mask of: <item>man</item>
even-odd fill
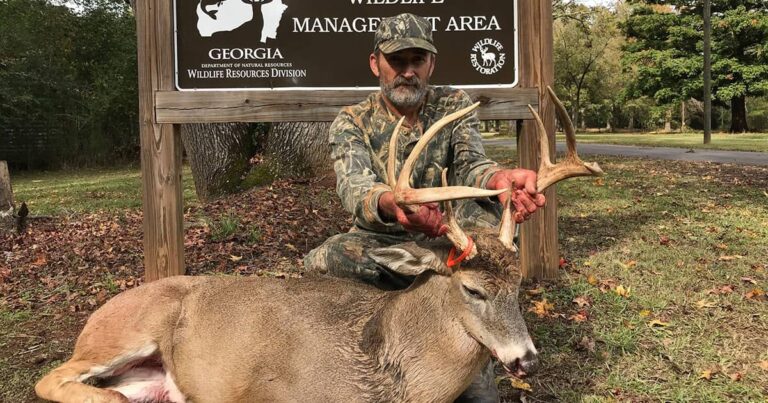
[[[354,215],[354,224],[349,232],[332,237],[305,257],[304,262],[306,270],[327,272],[335,276],[357,278],[383,289],[399,289],[407,287],[411,279],[403,278],[380,266],[367,256],[365,250],[443,235],[447,228],[441,223],[442,215],[436,203],[422,204],[414,214],[398,207],[388,186],[384,185],[390,137],[398,120],[405,116],[397,147],[397,172],[423,132],[443,116],[470,105],[472,101],[464,91],[449,88],[428,86],[428,81],[435,67],[437,50],[433,43],[431,26],[426,19],[410,14],[401,15],[383,19],[375,35],[373,52],[369,57],[370,70],[379,78],[381,91],[372,94],[360,104],[344,108],[332,124],[329,137],[337,176],[337,190],[345,208]],[[522,169],[503,169],[485,156],[478,129],[479,121],[473,112],[469,117],[447,126],[432,141],[414,168],[413,188],[440,187],[442,168],[448,167],[452,184],[494,189],[514,188],[512,202],[516,208],[515,219],[520,223],[544,203],[544,196],[536,192],[536,173]],[[462,226],[497,226],[506,194],[502,194],[498,199],[459,202],[455,213]]]
[[[335,276],[356,278],[384,289],[405,289],[413,279],[402,277],[377,264],[367,256],[366,250],[442,235],[446,232],[437,203],[422,204],[413,214],[398,207],[386,182],[386,162],[389,152],[389,141],[398,120],[404,116],[405,122],[400,132],[396,151],[398,172],[418,139],[437,120],[472,103],[466,92],[445,87],[429,87],[428,81],[435,67],[437,50],[433,43],[431,26],[426,19],[410,14],[401,15],[383,19],[375,35],[373,52],[369,57],[370,69],[380,82],[380,91],[372,94],[360,104],[344,108],[332,124],[329,135],[337,178],[337,190],[345,208],[354,215],[354,224],[349,232],[332,237],[305,257],[304,264],[308,271],[328,273]],[[515,219],[521,223],[545,203],[544,196],[536,192],[536,173],[522,169],[504,169],[486,157],[482,146],[477,116],[474,112],[466,118],[445,127],[432,141],[414,167],[412,182],[414,188],[440,187],[442,168],[448,167],[451,184],[494,189],[513,189],[512,200],[516,210]],[[454,211],[461,226],[497,226],[507,194],[502,194],[499,200],[460,201]],[[499,398],[492,365],[488,365],[457,401],[496,402]]]

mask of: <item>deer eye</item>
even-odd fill
[[[485,300],[486,298],[481,292],[475,289],[466,286],[466,285],[462,285],[465,292],[471,296],[471,297],[476,299]]]

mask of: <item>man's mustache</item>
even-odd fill
[[[394,81],[393,82],[393,87],[398,87],[402,85],[415,86],[417,87],[421,85],[421,80],[417,77],[411,77],[410,79],[403,77],[396,77]]]

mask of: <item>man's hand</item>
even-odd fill
[[[393,192],[385,192],[380,196],[378,206],[379,210],[386,218],[395,219],[408,231],[423,233],[429,237],[438,237],[444,235],[447,231],[447,226],[442,223],[442,214],[439,209],[437,203],[428,203],[416,206],[416,212],[412,213],[402,209],[396,204]]]
[[[524,221],[540,207],[544,206],[545,202],[545,198],[543,194],[537,192],[536,187],[537,174],[531,170],[519,169],[506,169],[496,172],[487,183],[486,188],[491,190],[512,189],[512,203],[515,208],[514,218],[516,222],[520,223]],[[502,193],[498,197],[503,206],[508,198],[508,193]]]

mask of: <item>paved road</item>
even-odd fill
[[[583,155],[597,154],[602,155],[615,155],[656,159],[674,160],[701,161],[747,165],[763,165],[768,166],[768,153],[758,152],[727,151],[698,149],[692,150],[680,148],[612,145],[602,144],[583,144],[578,144],[578,154]],[[515,139],[489,139],[483,141],[486,146],[502,146],[515,148]],[[558,142],[557,151],[565,151],[565,143]]]

